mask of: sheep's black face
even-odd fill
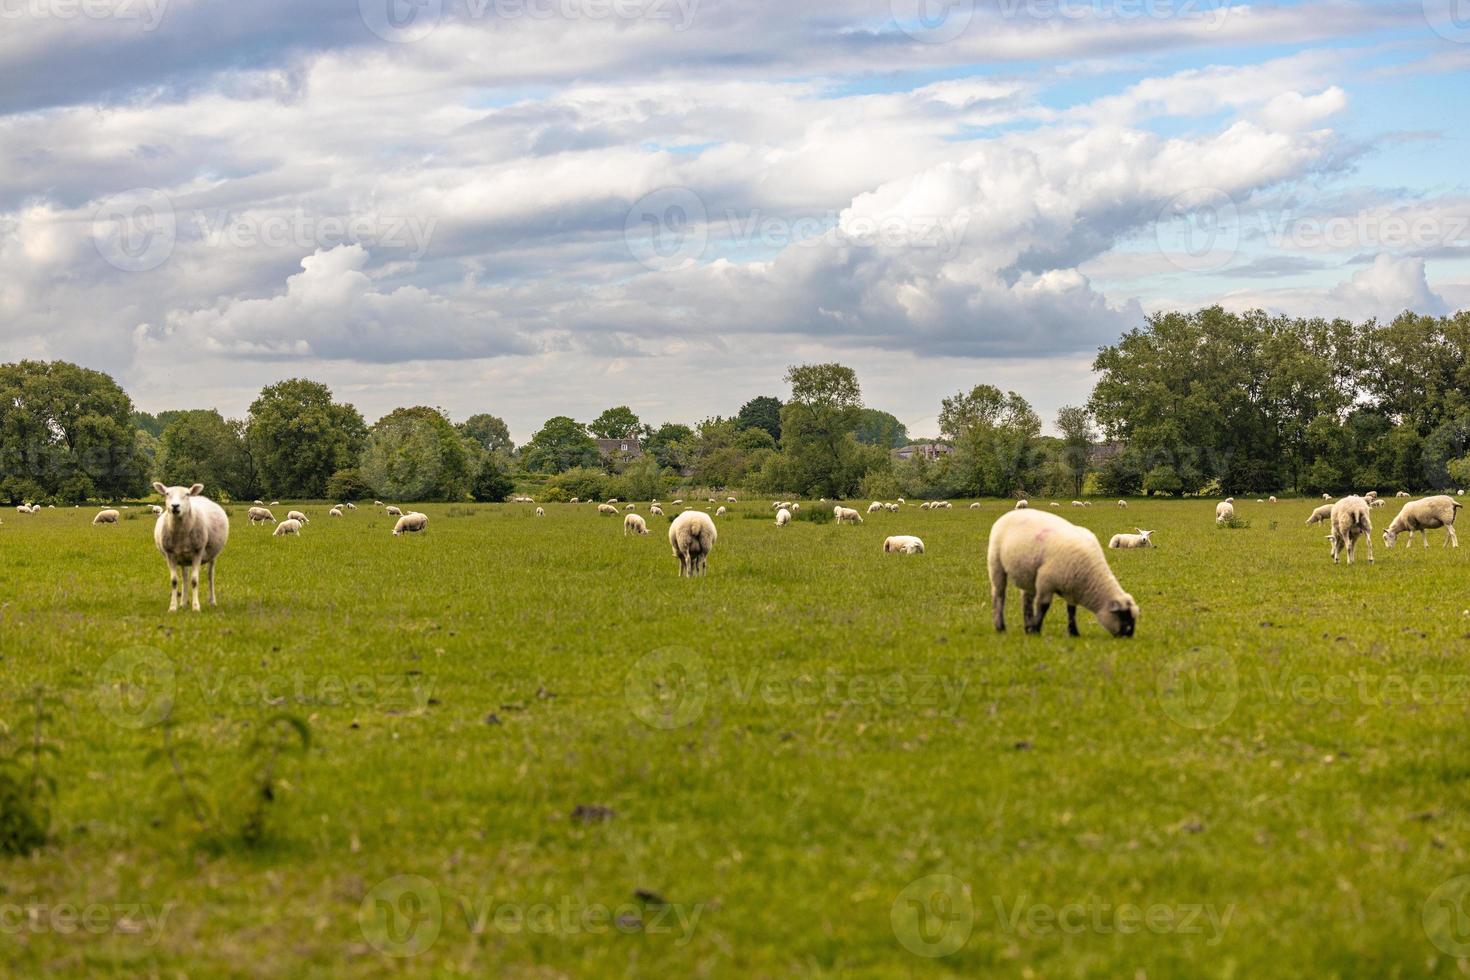
[[[1138,606],[1131,596],[1125,596],[1124,600],[1110,603],[1098,613],[1099,622],[1115,637],[1130,638],[1134,635],[1138,612]]]

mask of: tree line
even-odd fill
[[[264,388],[241,420],[209,408],[143,413],[110,376],[62,361],[0,364],[0,499],[65,503],[141,496],[152,481],[205,484],[227,499],[391,499],[403,501],[504,500],[520,485],[548,499],[648,498],[682,487],[740,488],[759,493],[852,498],[1048,495],[1330,492],[1372,488],[1419,491],[1470,484],[1470,311],[1438,318],[1406,313],[1387,324],[1235,314],[1217,308],[1155,315],[1095,357],[1096,385],[1086,405],[1063,407],[1054,420],[1055,435],[1043,435],[1041,419],[1024,396],[983,383],[940,401],[937,435],[919,441],[933,450],[899,456],[912,437],[894,415],[864,404],[856,372],[837,363],[795,365],[784,376],[789,395],[753,397],[729,417],[713,416],[696,424],[643,422],[629,406],[615,406],[585,424],[563,415],[549,419],[519,448],[502,419],[485,412],[456,423],[440,408],[398,408],[371,424],[319,382],[292,378]]]

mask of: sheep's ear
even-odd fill
[[[160,482],[153,482],[153,489],[160,494],[167,495],[167,487]]]
[[[203,483],[194,483],[189,489],[189,495],[198,495],[203,491],[204,487]]]

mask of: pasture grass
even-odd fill
[[[1100,534],[1153,528],[1157,549],[1108,553],[1142,610],[1136,639],[1112,640],[1086,612],[1071,640],[1058,602],[1041,637],[1023,635],[1014,592],[1008,634],[991,631],[984,557],[988,527],[1010,504],[868,515],[860,528],[800,521],[778,531],[765,500],[735,505],[702,580],[678,580],[660,518],[648,538],[623,537],[620,520],[574,504],[430,507],[426,534],[391,538],[392,520],[370,506],[329,521],[322,505],[300,539],[273,539],[234,506],[231,541],[219,564],[220,608],[169,616],[166,569],[136,506],[114,527],[92,527],[87,509],[4,516],[0,531],[0,720],[13,745],[24,740],[36,686],[55,699],[45,736],[58,745],[50,843],[26,857],[0,857],[0,968],[18,976],[824,976],[1420,976],[1464,973],[1470,940],[1452,916],[1470,871],[1470,550],[1376,548],[1376,565],[1332,566],[1321,528],[1301,525],[1312,503],[1237,504],[1245,528],[1216,528],[1211,500],[1061,510]],[[167,765],[149,757],[169,737],[198,746],[198,777],[228,831],[251,806],[250,739],[283,712],[310,724],[310,750],[282,761],[259,842],[206,833],[179,802]],[[919,534],[926,556],[882,555],[884,536]]]

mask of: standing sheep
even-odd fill
[[[1117,507],[1120,509],[1126,509],[1128,506],[1128,502],[1120,498],[1117,502]]]
[[[883,553],[925,554],[925,546],[921,539],[915,536],[907,535],[891,536],[884,540]]]
[[[650,515],[664,516],[664,512],[660,506],[654,503],[650,508]]]
[[[351,502],[346,502],[343,506],[348,510],[357,510],[356,506]]]
[[[1216,520],[1217,524],[1223,524],[1235,517],[1235,512],[1233,502],[1227,500],[1218,504],[1216,510]]]
[[[624,517],[623,532],[625,537],[630,534],[639,535],[646,535],[649,533],[644,518],[636,514],[629,514]]]
[[[1330,520],[1333,507],[1329,504],[1325,504],[1316,508],[1305,522],[1306,526]]]
[[[1274,504],[1278,502],[1276,496],[1271,496],[1267,499],[1270,504]]]
[[[1399,534],[1408,531],[1410,548],[1414,532],[1418,531],[1426,549],[1428,548],[1427,530],[1442,527],[1448,532],[1444,546],[1458,548],[1458,543],[1454,524],[1458,511],[1463,505],[1449,495],[1440,495],[1407,502],[1383,533],[1385,546],[1392,549]]]
[[[1016,510],[1030,509],[1029,501],[1025,499],[1019,499],[1014,508]]]
[[[1094,534],[1054,514],[1011,511],[1001,516],[992,527],[988,547],[988,565],[995,630],[1005,631],[1004,610],[1007,587],[1013,580],[1022,593],[1025,630],[1029,633],[1040,633],[1054,596],[1061,595],[1067,602],[1069,635],[1077,636],[1076,611],[1078,604],[1092,611],[1102,626],[1116,637],[1133,637],[1139,613],[1138,603],[1118,583]]]
[[[418,533],[426,530],[428,519],[426,515],[418,512],[410,512],[401,516],[396,523],[392,533],[394,537],[410,533]]]
[[[598,514],[604,516],[616,516],[619,512],[616,506],[608,504],[600,504],[598,507]]]
[[[185,582],[180,577],[180,565],[187,566],[187,583],[192,590],[192,610],[201,611],[199,598],[199,576],[202,564],[208,566],[209,601],[212,606],[217,605],[215,585],[215,564],[229,538],[229,515],[217,504],[202,495],[203,485],[166,487],[161,483],[155,483],[153,488],[165,498],[164,512],[156,521],[154,533],[155,543],[168,564],[171,582],[170,612],[176,611],[184,597]]]
[[[299,536],[303,526],[301,522],[293,518],[288,518],[278,524],[273,532],[273,537],[295,536]]]
[[[386,506],[385,509],[386,516],[400,517],[404,515],[401,509],[395,506]]]
[[[119,511],[115,509],[104,509],[95,516],[92,525],[114,524],[117,523],[121,516]]]
[[[303,525],[310,524],[309,520],[303,512],[296,510],[290,510],[287,515],[287,519],[297,521]]]
[[[538,506],[533,514],[537,517],[540,518],[545,516],[544,508]]]
[[[669,540],[674,555],[680,562],[680,577],[693,577],[705,574],[707,559],[715,544],[717,533],[713,519],[701,511],[687,511],[682,513],[670,523]]]
[[[718,517],[724,517],[727,513],[727,508],[723,506],[719,506],[717,510],[715,516]]]
[[[1151,540],[1152,531],[1136,528],[1137,534],[1128,534],[1122,533],[1113,535],[1109,543],[1109,549],[1141,549],[1154,547]]]
[[[150,513],[155,516],[159,515],[163,513],[163,508],[159,505],[150,505]]]
[[[251,507],[248,512],[247,516],[249,524],[253,526],[260,523],[276,523],[273,515],[270,510],[264,507]]]
[[[838,524],[850,523],[851,524],[860,524],[864,523],[862,516],[854,509],[846,508],[839,505],[834,507],[834,516]]]
[[[1342,498],[1333,505],[1331,516],[1332,559],[1335,565],[1341,552],[1345,547],[1349,566],[1353,563],[1357,540],[1360,536],[1366,538],[1368,549],[1368,562],[1374,564],[1370,508],[1363,498],[1355,495]]]
[[[790,524],[792,517],[792,513],[788,509],[782,508],[777,512],[776,519],[776,527],[784,527]]]
[[[344,517],[344,513],[340,506],[334,507],[329,511],[329,517],[341,518]]]
[[[871,514],[882,510],[884,506],[882,502],[874,501],[868,506],[867,513]]]

